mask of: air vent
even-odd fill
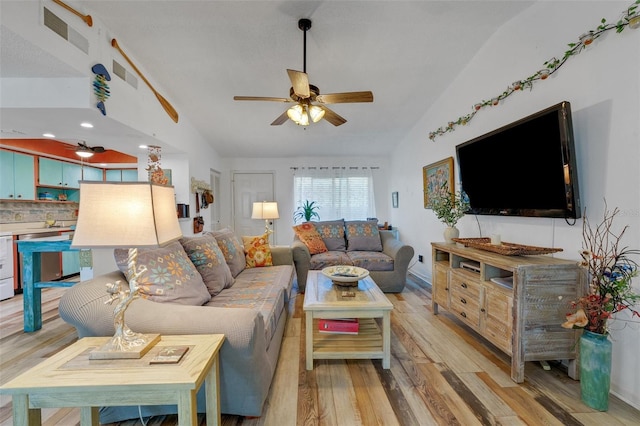
[[[114,74],[116,75],[133,87],[137,89],[138,85],[138,79],[122,65],[115,60],[113,60],[112,69]]]
[[[51,11],[45,7],[44,10],[44,25],[85,53],[88,54],[89,48],[89,44],[88,40]]]

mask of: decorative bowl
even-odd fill
[[[346,265],[340,265],[336,266],[333,266],[322,269],[322,274],[332,280],[334,284],[342,286],[357,286],[359,280],[366,278],[369,274],[368,270],[359,267]]]

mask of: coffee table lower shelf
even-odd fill
[[[384,359],[385,357],[382,332],[374,318],[359,318],[359,330],[358,334],[321,333],[318,330],[318,320],[314,318],[313,325],[313,350],[312,355],[313,359]]]

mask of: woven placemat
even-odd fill
[[[504,255],[534,255],[554,253],[564,251],[560,248],[551,248],[532,246],[506,242],[503,241],[500,245],[491,244],[490,238],[453,238],[452,240],[465,246],[493,252]]]

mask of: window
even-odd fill
[[[294,197],[296,208],[306,200],[315,201],[319,206],[318,213],[322,220],[344,219],[349,220],[363,220],[367,218],[376,216],[371,168],[359,167],[311,167],[296,170],[294,177]]]

